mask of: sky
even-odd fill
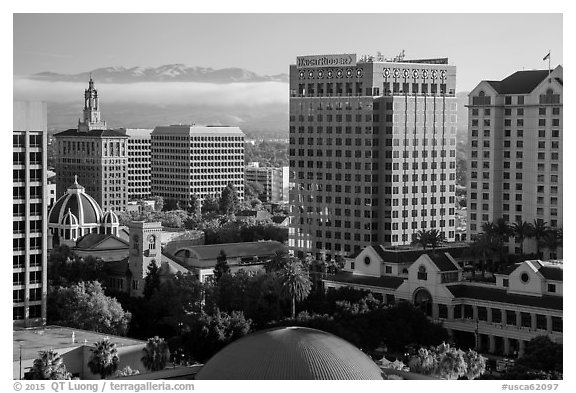
[[[375,54],[379,51],[389,58],[404,50],[407,58],[448,57],[457,68],[457,91],[469,91],[484,79],[502,79],[517,70],[547,68],[548,64],[541,59],[551,50],[552,67],[563,63],[563,14],[400,14],[156,14],[13,14],[13,73],[15,77],[23,77],[37,72],[78,73],[109,66],[155,66],[178,63],[215,68],[239,67],[265,75],[285,73],[298,55],[340,53]]]

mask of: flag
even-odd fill
[[[548,52],[548,54],[543,58],[543,62],[544,61],[550,58],[550,52]]]

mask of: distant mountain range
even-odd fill
[[[140,66],[129,68],[119,66],[99,68],[91,71],[74,74],[62,74],[51,72],[43,72],[30,75],[29,79],[52,82],[84,82],[88,80],[91,72],[97,83],[125,83],[148,82],[198,82],[223,84],[227,83],[274,82],[288,82],[288,74],[281,74],[269,76],[265,75],[259,75],[251,71],[240,68],[231,68],[217,69],[177,64],[171,64],[158,67],[144,67]]]
[[[203,124],[224,124],[240,126],[246,133],[254,137],[288,137],[288,105],[275,103],[256,105],[252,105],[248,100],[240,105],[224,108],[214,105],[183,102],[177,105],[122,103],[103,102],[102,117],[113,127],[138,127],[151,128],[161,124],[172,124],[192,122]],[[99,88],[105,92],[104,84],[125,84],[147,82],[169,83],[174,82],[189,82],[219,84],[273,82],[288,83],[290,77],[286,74],[263,76],[241,68],[231,68],[217,69],[179,64],[172,64],[158,67],[106,67],[76,74],[63,74],[51,72],[43,72],[31,75],[28,79],[46,82],[79,82],[86,83],[91,72]],[[55,131],[75,127],[81,112],[81,101],[74,104],[66,103],[48,102],[48,130]],[[468,92],[460,92],[456,94],[458,102],[458,143],[465,143],[467,138],[467,125],[468,111],[465,106],[468,102]]]

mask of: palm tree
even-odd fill
[[[265,266],[266,271],[267,273],[281,270],[290,260],[292,258],[286,249],[281,249],[277,250],[272,258]]]
[[[302,263],[298,260],[293,260],[284,265],[282,269],[278,273],[278,280],[280,288],[280,293],[283,298],[291,299],[292,320],[296,315],[295,308],[296,302],[304,300],[309,294],[311,290],[311,281],[308,272],[303,268]]]
[[[30,376],[26,379],[39,380],[71,380],[71,373],[67,371],[66,367],[63,360],[57,352],[51,349],[49,350],[39,352],[39,357],[34,360],[33,365],[30,370]]]
[[[412,239],[411,245],[416,246],[422,246],[424,250],[428,246],[430,237],[430,233],[426,230],[420,230],[418,231],[412,235]]]
[[[170,353],[168,345],[164,339],[157,336],[153,337],[154,338],[149,338],[146,345],[143,349],[144,353],[145,353],[141,360],[145,367],[150,371],[158,371],[164,369],[170,357]]]
[[[552,252],[556,253],[557,248],[562,247],[563,243],[563,231],[561,227],[559,228],[550,228],[547,232],[545,239],[546,248],[547,248]]]
[[[520,243],[520,253],[522,257],[524,254],[523,244],[525,239],[533,237],[534,227],[529,223],[525,221],[518,221],[517,223],[513,224],[512,228],[513,234]]]
[[[443,233],[436,229],[435,229],[428,231],[428,244],[432,247],[433,251],[439,246],[445,243],[446,239]]]
[[[481,268],[482,276],[484,279],[488,257],[493,255],[495,251],[501,248],[501,239],[491,234],[485,233],[479,233],[476,237],[474,242],[470,246],[473,255],[476,257],[479,255],[481,256],[480,264]]]
[[[547,226],[547,222],[535,219],[533,225],[533,237],[534,237],[536,241],[537,253],[538,257],[542,257],[540,255],[540,247],[544,241],[545,237],[546,237],[548,232],[551,228]]]
[[[509,242],[512,235],[512,229],[508,222],[502,218],[500,218],[493,224],[491,229],[493,230],[495,235],[497,235],[500,239],[502,244],[499,250],[499,262],[503,264],[504,256],[504,243]],[[507,254],[507,249],[506,252]]]
[[[106,339],[96,342],[91,350],[92,354],[88,363],[89,368],[93,374],[99,374],[102,379],[113,374],[118,369],[119,360],[118,351],[116,347],[116,344],[112,343],[106,337]]]

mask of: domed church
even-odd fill
[[[58,199],[50,211],[48,224],[49,232],[48,247],[52,248],[58,245],[67,245],[71,247],[75,246],[77,240],[82,236],[93,233],[108,234],[118,236],[119,222],[117,215],[111,211],[104,213],[98,203],[89,195],[85,193],[85,188],[78,184],[76,176],[74,183],[67,189],[67,193]]]

